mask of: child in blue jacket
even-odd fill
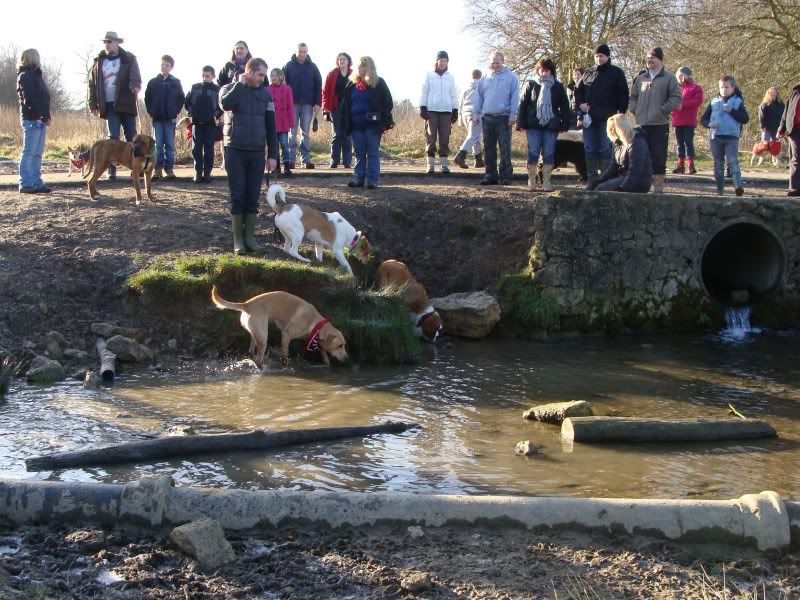
[[[738,156],[739,140],[742,126],[750,120],[745,106],[742,95],[733,76],[726,75],[719,82],[719,96],[715,97],[706,109],[701,119],[701,124],[710,130],[710,144],[714,162],[714,174],[717,191],[721,196],[724,192],[725,163],[727,159],[736,195],[741,197],[744,193]]]

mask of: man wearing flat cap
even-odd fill
[[[119,46],[125,41],[113,31],[107,31],[102,41],[105,47],[95,59],[89,74],[88,87],[88,105],[91,112],[106,120],[109,139],[120,139],[120,128],[124,131],[125,139],[130,142],[136,134],[137,97],[142,85],[140,71],[136,57]],[[110,180],[116,178],[116,165],[112,164],[108,170]]]

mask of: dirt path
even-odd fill
[[[49,598],[201,599],[206,598],[474,598],[522,599],[541,598],[779,598],[788,600],[800,594],[800,556],[762,557],[741,549],[685,546],[641,538],[621,540],[576,533],[535,533],[512,530],[377,528],[313,532],[290,529],[250,535],[229,535],[237,560],[213,573],[203,573],[194,562],[170,545],[166,533],[90,528],[39,528],[0,530],[0,597],[11,600],[34,597]]]

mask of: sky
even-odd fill
[[[0,44],[38,49],[45,64],[61,64],[66,87],[78,104],[85,98],[82,54],[91,49],[95,56],[103,48],[101,40],[109,29],[125,39],[124,48],[136,54],[144,82],[158,74],[161,54],[169,54],[176,60],[173,74],[180,79],[185,90],[201,79],[201,67],[210,63],[218,72],[229,59],[236,40],[245,40],[254,56],[265,58],[271,68],[284,66],[301,41],[308,44],[310,56],[319,68],[323,78],[334,67],[337,52],[346,51],[355,59],[368,54],[375,60],[378,72],[386,81],[396,102],[409,97],[416,106],[425,73],[432,70],[438,50],[446,50],[450,57],[450,69],[460,90],[467,86],[474,68],[485,70],[486,52],[473,33],[463,31],[470,17],[463,0],[402,0],[398,2],[351,0],[346,3],[316,0],[253,3],[197,0],[188,3],[158,2],[150,0],[118,1],[98,5],[94,3],[38,0],[34,14],[27,2],[4,2],[0,36]]]

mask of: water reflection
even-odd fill
[[[113,390],[90,393],[71,383],[44,390],[14,388],[8,406],[0,408],[0,476],[124,482],[146,475],[169,473],[180,483],[215,487],[386,490],[457,493],[491,493],[653,497],[664,496],[731,497],[768,488],[796,498],[800,489],[800,475],[795,467],[800,456],[800,376],[796,336],[762,334],[745,346],[727,344],[718,337],[658,336],[643,338],[594,339],[548,344],[506,341],[444,345],[420,365],[387,368],[282,370],[265,375],[255,374],[247,364],[212,364],[207,371],[184,374],[143,373],[119,382]],[[162,431],[170,425],[190,424],[202,432],[255,428],[282,429],[377,423],[387,419],[419,422],[421,430],[329,444],[312,444],[270,453],[247,452],[184,458],[155,463],[35,474],[24,472],[23,458],[48,452],[140,439],[143,431]],[[742,443],[623,446],[578,445],[564,449],[557,427],[524,421],[521,411],[536,403],[576,399],[591,400],[596,414],[653,417],[725,417],[729,401],[745,415],[767,419],[779,431],[780,439]],[[514,455],[514,444],[526,438],[544,446],[540,457],[521,458]]]

